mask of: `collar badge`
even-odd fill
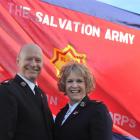
[[[21,82],[20,85],[24,87],[26,86],[26,83],[25,82]]]
[[[80,104],[81,107],[85,107],[86,106],[85,102],[82,101]]]
[[[74,111],[73,114],[76,115],[80,112],[77,111]]]

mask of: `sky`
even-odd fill
[[[96,0],[98,1],[106,3],[116,7],[120,7],[119,8],[127,10],[133,12],[140,14],[140,0]]]

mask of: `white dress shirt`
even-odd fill
[[[16,74],[19,76],[25,81],[33,92],[34,96],[35,94],[35,93],[34,89],[36,84],[35,84],[24,77],[20,74]]]

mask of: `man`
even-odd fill
[[[36,80],[39,75],[43,65],[43,54],[41,48],[40,48],[35,44],[28,44],[23,47],[22,48],[17,58],[18,73],[17,74],[14,79],[12,79],[7,82],[2,83],[0,86],[0,140],[52,140],[53,119],[44,94],[41,90],[42,89],[37,88],[37,92],[35,89],[36,85]]]

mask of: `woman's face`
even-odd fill
[[[66,89],[65,91],[70,100],[70,104],[73,104],[82,100],[86,95],[86,90],[85,81],[82,75],[77,72],[71,72],[69,76],[67,77],[66,82]]]

